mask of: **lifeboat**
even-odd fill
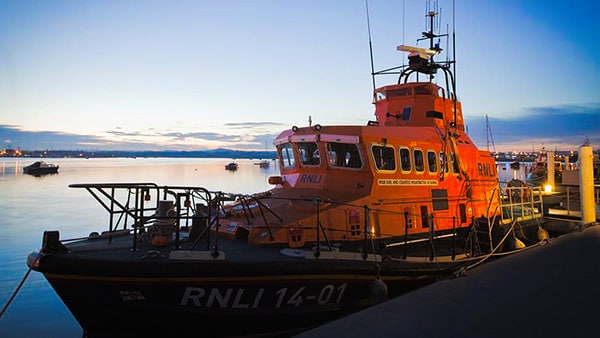
[[[169,186],[147,183],[71,184],[72,189],[85,189],[108,210],[108,231],[73,240],[61,239],[59,231],[45,231],[41,251],[29,255],[28,266],[42,273],[87,333],[105,332],[192,335],[228,336],[276,334],[285,335],[318,325],[452,275],[493,258],[521,250],[538,242],[542,218],[540,201],[533,192],[517,200],[499,185],[495,161],[488,151],[480,150],[465,131],[461,102],[457,99],[452,63],[433,60],[442,50],[432,42],[441,36],[431,30],[423,34],[430,42],[430,48],[399,46],[399,51],[408,53],[409,65],[400,69],[398,82],[374,89],[374,118],[361,125],[319,125],[295,126],[280,133],[275,140],[280,175],[270,177],[271,190],[249,195],[211,191],[199,186]],[[428,14],[433,26],[434,12]]]

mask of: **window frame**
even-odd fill
[[[425,172],[425,160],[423,154],[423,150],[420,148],[416,147],[412,149],[413,163],[414,172],[417,174],[424,174]],[[419,152],[421,155],[421,170],[418,170],[416,152]]]
[[[299,157],[298,161],[301,166],[316,167],[320,166],[322,162],[320,153],[321,153],[318,142],[306,141],[300,142],[296,142],[295,141]],[[312,162],[305,162],[303,156],[305,149],[302,145],[311,144],[315,146],[314,150],[312,150],[312,154],[311,156]],[[317,159],[317,163],[313,162]],[[314,154],[316,150],[316,155]]]
[[[395,173],[397,170],[396,151],[394,146],[392,145],[381,143],[371,143],[369,147],[370,157],[372,161],[375,171],[379,173]],[[374,151],[374,147],[389,148],[393,151],[390,153],[393,154],[393,160],[394,168],[392,169],[380,169],[377,163],[377,159],[376,159]]]
[[[353,143],[332,141],[327,141],[325,144],[326,153],[328,166],[332,168],[336,168],[356,170],[361,170],[364,166],[364,161],[361,152],[360,148],[357,143]],[[330,151],[330,145],[334,145],[332,144],[345,146],[342,152],[345,156],[352,155],[347,151],[347,147],[354,147],[356,151],[356,155],[358,155],[358,159],[360,163],[360,166],[353,166],[349,165],[351,159],[342,159],[343,165],[338,165],[339,160],[337,156],[339,155],[336,150],[336,157],[333,161],[331,155],[334,151]]]
[[[436,151],[429,149],[428,149],[426,153],[427,153],[427,170],[429,174],[434,175],[438,174],[439,172],[439,157]],[[431,171],[431,163],[429,154],[433,154],[434,163],[433,163],[435,166],[435,171]]]
[[[413,168],[413,164],[412,153],[409,147],[401,146],[398,151],[400,167],[400,171],[405,174],[407,174],[411,172]],[[408,169],[405,169],[404,166],[403,159],[404,157],[408,158]],[[404,150],[408,151],[407,152],[407,156],[402,156],[402,151]]]
[[[278,154],[281,168],[284,169],[292,169],[296,167],[297,159],[296,160],[296,155],[294,149],[294,144],[291,142],[285,142],[278,145]],[[294,162],[290,165],[286,165],[285,163],[286,158],[289,163],[290,156],[289,158],[290,152],[286,151],[286,155],[289,157],[285,158],[283,152],[284,148],[287,149],[291,150],[291,158]]]

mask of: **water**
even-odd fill
[[[33,163],[35,159],[0,158],[0,306],[4,306],[27,271],[26,258],[30,252],[40,248],[43,230],[59,230],[62,238],[86,237],[91,231],[107,230],[107,214],[86,190],[67,188],[71,183],[152,182],[161,185],[178,185],[201,186],[211,190],[238,193],[252,193],[269,189],[268,177],[279,174],[275,161],[267,168],[261,168],[252,160],[238,160],[239,171],[225,171],[224,166],[231,161],[227,159],[119,158],[97,159],[48,159],[47,162],[60,165],[59,174],[36,177],[22,174],[22,167]],[[82,329],[40,273],[33,271],[7,311],[0,320],[0,337],[6,338],[19,337],[82,337]]]

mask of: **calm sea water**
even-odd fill
[[[251,160],[237,160],[240,169],[234,172],[224,170],[224,166],[232,160],[226,159],[121,158],[111,159],[48,159],[47,162],[60,165],[59,174],[37,177],[22,174],[22,167],[33,163],[33,159],[0,158],[0,306],[4,306],[27,271],[26,257],[32,251],[40,248],[43,230],[59,230],[63,239],[85,236],[91,232],[107,229],[107,214],[102,208],[85,190],[68,188],[69,183],[134,182],[152,182],[161,185],[178,185],[203,186],[210,190],[238,193],[252,193],[269,189],[268,176],[279,174],[275,161],[271,162],[269,168],[261,168]],[[6,338],[19,337],[82,337],[82,329],[40,273],[32,272],[7,311],[0,319],[0,337]]]

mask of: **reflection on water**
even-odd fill
[[[4,305],[27,271],[26,258],[30,252],[40,247],[43,230],[59,230],[62,238],[82,237],[107,226],[108,215],[85,190],[68,188],[69,183],[150,182],[162,185],[194,185],[204,187],[210,190],[238,193],[252,193],[269,189],[268,176],[279,175],[277,166],[273,161],[269,167],[261,168],[251,160],[236,160],[240,167],[234,173],[223,168],[231,159],[118,158],[96,159],[47,159],[48,163],[60,165],[58,174],[37,177],[23,174],[23,167],[32,163],[37,159],[9,158],[0,158],[0,229],[2,241],[0,247],[1,270],[0,279],[0,307]],[[20,337],[82,337],[82,330],[41,274],[33,271],[21,291],[0,321],[0,338]]]

